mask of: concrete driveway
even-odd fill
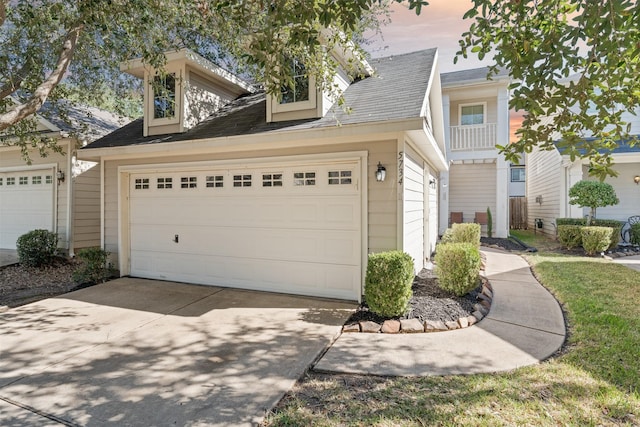
[[[114,281],[0,313],[0,425],[119,425],[189,426],[208,425],[249,425],[258,422],[339,333],[341,326],[356,304],[319,299],[136,279],[123,278]]]

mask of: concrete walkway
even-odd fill
[[[613,259],[613,262],[623,265],[629,268],[640,272],[640,255],[633,255],[635,256],[631,256],[618,258]]]
[[[511,370],[523,366],[535,364],[551,356],[562,346],[566,335],[564,318],[558,302],[533,276],[528,264],[520,256],[497,250],[482,248],[487,257],[486,273],[493,288],[493,303],[488,316],[472,327],[447,332],[397,335],[383,334],[343,333],[314,368],[320,371],[342,373],[369,374],[389,376],[418,376],[486,373]]]

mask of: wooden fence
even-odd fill
[[[510,197],[510,229],[527,229],[527,197]]]

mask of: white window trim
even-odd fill
[[[281,104],[278,99],[277,95],[271,95],[271,107],[272,113],[279,113],[312,109],[317,109],[317,99],[318,91],[316,87],[316,80],[314,76],[309,76],[309,100]]]
[[[464,103],[458,104],[458,126],[481,126],[487,124],[487,102],[476,102],[472,103]],[[462,107],[468,107],[479,106],[480,104],[483,108],[483,121],[481,124],[463,125],[462,122]]]
[[[526,171],[525,167],[517,166],[519,167],[511,167],[510,170],[510,182],[517,183],[522,183],[526,182]],[[524,179],[515,181],[513,179],[513,170],[520,170],[524,171]]]
[[[172,74],[174,75],[175,83],[175,113],[174,117],[168,118],[154,118],[154,106],[155,94],[153,88],[153,81],[157,75],[155,74],[148,73],[147,83],[148,93],[149,94],[147,102],[147,114],[150,126],[170,125],[179,123],[182,113],[183,103],[182,99],[183,81],[182,71],[181,68],[168,68],[165,70],[167,75]]]

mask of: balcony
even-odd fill
[[[490,124],[478,125],[450,126],[450,146],[452,152],[459,151],[474,151],[491,150],[495,149],[497,138],[497,123],[488,123]]]

